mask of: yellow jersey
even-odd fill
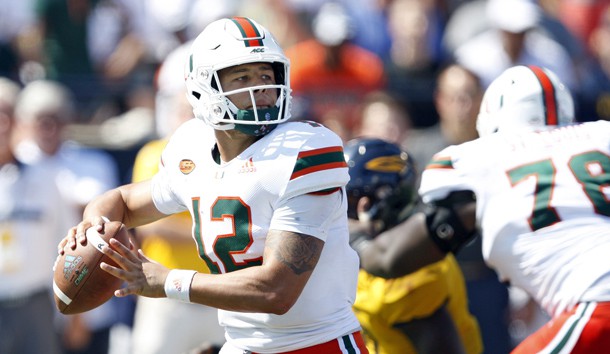
[[[371,354],[416,354],[416,350],[410,339],[399,330],[394,325],[408,322],[430,316],[445,304],[468,354],[478,354],[482,352],[483,346],[479,326],[474,316],[468,311],[467,294],[464,279],[458,264],[453,255],[449,254],[442,260],[427,266],[411,274],[396,279],[386,279],[374,276],[361,269],[359,273],[356,302],[353,307],[355,313],[363,328],[368,349]]]

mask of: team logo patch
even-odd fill
[[[189,159],[182,159],[179,164],[179,168],[182,173],[186,175],[190,174],[195,168],[195,165],[193,161]]]

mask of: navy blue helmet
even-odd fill
[[[370,138],[357,138],[347,142],[344,148],[345,158],[349,168],[350,180],[346,187],[348,199],[348,216],[353,219],[358,219],[357,204],[361,197],[368,197],[371,202],[371,207],[367,213],[371,220],[382,222],[382,230],[387,229],[400,222],[410,215],[414,208],[417,198],[417,190],[416,186],[417,174],[414,164],[408,153],[404,151],[397,145],[380,139]]]

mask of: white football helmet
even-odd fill
[[[532,131],[545,130],[553,127],[566,125],[574,123],[574,106],[572,96],[568,89],[553,72],[547,69],[531,65],[527,66],[520,65],[512,67],[506,70],[490,84],[483,97],[477,121],[477,131],[481,137],[499,131],[515,131],[528,130]]]
[[[284,122],[290,118],[291,93],[289,75],[289,61],[273,36],[267,29],[251,19],[242,17],[235,17],[217,20],[208,25],[194,41],[191,50],[185,70],[186,74],[187,97],[192,106],[195,117],[202,119],[209,125],[218,130],[236,129],[251,135],[263,135],[269,132],[276,124]],[[217,71],[228,67],[255,62],[270,62],[275,70],[276,85],[262,85],[225,92],[221,86]],[[278,99],[274,107],[258,110],[254,98],[254,92],[261,89],[277,89]],[[248,91],[252,100],[252,110],[239,110],[227,96]]]

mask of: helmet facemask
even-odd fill
[[[291,95],[289,81],[289,61],[270,33],[252,20],[241,18],[219,20],[209,25],[195,41],[187,70],[187,80],[188,96],[196,116],[217,130],[226,130],[235,129],[249,135],[259,136],[266,134],[278,124],[290,119],[290,109]],[[221,87],[218,72],[223,69],[249,63],[268,63],[272,66],[275,78],[275,84],[259,85],[226,91]],[[277,90],[277,99],[274,106],[258,108],[255,99],[256,90]],[[252,109],[238,109],[231,100],[231,96],[248,92]],[[241,38],[248,32],[251,36],[253,31],[258,35],[254,37]],[[242,26],[251,26],[249,31],[244,32]]]
[[[279,122],[281,117],[285,115],[287,91],[287,87],[277,79],[278,84],[270,85],[260,85],[242,88],[225,92],[222,88],[218,76],[218,72],[215,72],[211,86],[216,89],[217,93],[212,95],[212,99],[216,99],[224,103],[228,109],[216,109],[225,115],[214,118],[219,122],[219,130],[235,129],[249,135],[257,136],[266,134],[274,128]],[[258,108],[255,97],[255,92],[259,90],[275,90],[278,94],[274,106],[270,107]],[[252,109],[240,109],[231,101],[231,95],[247,92],[250,98]],[[272,65],[277,78],[277,67],[283,67],[281,64],[277,65]],[[227,120],[231,120],[235,123],[227,123]]]

